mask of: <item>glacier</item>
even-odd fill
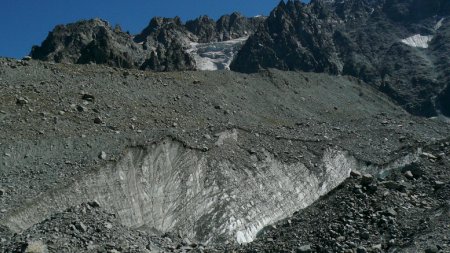
[[[229,67],[235,55],[240,49],[248,39],[248,36],[243,37],[226,41],[218,42],[203,43],[191,42],[189,47],[186,52],[192,55],[196,61],[196,65],[198,70],[205,70],[209,71],[222,70],[229,70]]]

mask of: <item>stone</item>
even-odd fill
[[[367,188],[367,189],[370,193],[374,193],[378,190],[378,186],[377,185],[372,183],[373,184],[368,185]]]
[[[0,188],[0,196],[4,196],[6,194],[5,190]]]
[[[41,241],[34,241],[32,242],[28,242],[26,247],[24,251],[22,252],[27,253],[48,253],[48,250],[47,245],[46,245]]]
[[[335,239],[340,242],[346,241],[344,240],[346,239],[345,236],[340,236]]]
[[[298,253],[308,253],[312,252],[312,250],[311,245],[305,245],[298,247],[296,251]]]
[[[435,181],[434,180],[434,185],[432,186],[436,189],[439,189],[443,187],[444,187],[445,183],[441,181],[437,181],[439,180]]]
[[[362,176],[361,183],[361,184],[366,186],[371,184],[374,180],[373,176],[370,174],[365,174]]]
[[[397,212],[392,208],[388,208],[385,213],[390,216],[395,217],[393,216],[397,216]]]
[[[83,94],[82,97],[82,99],[87,101],[92,102],[96,99],[95,98],[93,95],[87,94]]]
[[[16,103],[18,105],[23,106],[29,103],[29,102],[26,98],[20,97],[21,98],[17,98]]]
[[[421,154],[421,155],[429,159],[433,159],[435,160],[438,158],[434,155],[430,153],[424,152]]]
[[[381,244],[377,244],[372,246],[372,250],[382,250],[382,245]]]
[[[100,207],[100,203],[98,201],[94,200],[95,201],[88,202],[88,205],[91,207],[95,208],[99,208]]]
[[[116,246],[117,245],[113,242],[109,242],[105,244],[105,246],[111,249],[115,248]]]
[[[84,107],[80,105],[78,105],[77,104],[76,109],[78,112],[84,112],[88,110]]]
[[[425,253],[437,253],[439,252],[439,248],[438,250],[437,246],[432,246],[430,247],[426,249],[425,248]]]
[[[113,225],[111,223],[107,222],[104,223],[105,228],[109,229],[113,228]]]
[[[103,151],[102,150],[98,156],[99,159],[106,160],[107,159],[107,155],[106,152]]]
[[[402,170],[403,173],[410,171],[414,178],[419,178],[423,176],[424,175],[423,166],[417,163],[412,163],[412,164],[405,166]]]
[[[350,175],[351,176],[357,178],[361,177],[362,175],[359,171],[353,170],[351,170]]]
[[[102,124],[103,122],[101,118],[100,117],[96,117],[95,119],[94,117],[94,123],[97,124]]]
[[[404,175],[407,179],[414,179],[414,176],[411,171],[410,172],[409,170],[405,172]]]
[[[29,61],[33,58],[30,56],[25,56],[21,59],[24,61]]]
[[[383,184],[383,186],[387,188],[387,189],[400,191],[403,192],[406,190],[406,186],[400,183],[392,181],[385,181],[381,184]]]
[[[183,241],[183,245],[187,246],[185,245],[191,245],[191,240],[190,242],[189,238],[184,238]]]
[[[365,231],[361,233],[360,237],[365,240],[367,240],[371,237],[370,236],[369,232]]]
[[[356,251],[356,253],[367,253],[367,249],[364,247],[358,247]]]
[[[85,232],[87,231],[87,227],[84,223],[80,222],[76,222],[75,224],[75,228],[79,231],[81,232]]]

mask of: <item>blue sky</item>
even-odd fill
[[[206,14],[216,19],[223,14],[228,14],[234,11],[238,11],[247,16],[254,16],[260,14],[267,14],[278,4],[280,0],[130,0],[126,1],[122,0],[0,0],[0,56],[21,58],[29,53],[32,45],[40,44],[55,25],[68,23],[83,19],[98,17],[108,20],[112,25],[120,24],[123,30],[127,30],[133,33],[137,33],[145,27],[153,16],[159,16],[170,17],[179,16],[185,21]]]

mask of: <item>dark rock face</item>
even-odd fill
[[[446,17],[450,16],[450,2],[441,0],[426,1],[422,0],[385,0],[381,1],[365,0],[331,1],[316,0],[307,5],[297,1],[281,2],[272,12],[265,22],[249,39],[230,66],[233,71],[252,72],[268,68],[322,72],[355,76],[373,85],[390,96],[411,113],[424,116],[435,116],[439,110],[446,115],[450,115],[444,108],[450,107],[440,93],[447,85],[449,60],[447,56],[449,51],[447,42],[450,38],[449,23]]]
[[[36,46],[32,48],[31,55],[34,59],[67,63],[78,63],[82,64],[91,63],[106,64],[113,66],[129,68],[138,67],[143,60],[145,53],[140,47],[131,40],[131,36],[123,32],[119,29],[112,29],[107,22],[97,19],[92,20],[82,21],[73,24],[57,26],[48,36],[41,46]]]
[[[107,22],[98,19],[79,22],[65,26],[57,26],[49,35],[40,47],[36,46],[32,48],[31,56],[36,59],[59,62],[83,64],[91,63],[104,64],[115,67],[149,69],[160,71],[183,70],[191,70],[195,68],[195,63],[191,57],[183,51],[186,45],[182,39],[189,40],[193,36],[182,27],[180,19],[153,18],[147,28],[134,38],[132,36],[117,29],[112,29]]]
[[[136,68],[145,70],[166,71],[191,70],[196,69],[196,63],[192,55],[186,52],[192,42],[202,43],[224,41],[249,35],[254,32],[259,24],[263,22],[264,17],[246,18],[237,13],[221,17],[217,22],[208,17],[203,16],[183,24],[179,17],[167,18],[156,17],[152,19],[147,27],[139,34],[134,37],[122,31],[118,27],[114,29],[105,21],[97,19],[57,26],[48,36],[41,46],[32,47],[31,58],[48,61],[83,64],[93,63],[125,68]]]
[[[255,17],[249,18],[245,17],[240,14],[235,12],[230,15],[225,15],[219,18],[217,22],[207,16],[202,16],[194,20],[186,22],[186,28],[198,37],[198,42],[203,43],[225,41],[251,35],[265,19],[265,17]]]
[[[286,4],[283,2],[272,12],[265,23],[248,41],[241,50],[231,67],[234,70],[246,72],[253,72],[263,68],[276,68],[286,70],[297,70],[338,73],[340,69],[338,60],[335,54],[336,50],[333,41],[333,32],[332,19],[322,5],[304,5],[298,1],[294,2],[290,1]]]
[[[141,69],[148,70],[164,71],[187,70],[195,70],[195,62],[191,56],[185,50],[189,45],[189,41],[195,41],[196,37],[185,29],[179,17],[173,18],[164,18],[156,17],[151,20],[149,25],[138,35],[134,39],[135,42],[142,45],[143,50],[150,51],[150,57],[142,64]]]

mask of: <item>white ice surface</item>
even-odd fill
[[[433,38],[434,37],[430,35],[428,36],[423,36],[419,34],[417,34],[402,40],[403,43],[412,47],[423,48],[428,48],[429,44],[429,43]]]
[[[217,70],[229,70],[229,67],[234,57],[237,52],[242,46],[248,38],[248,36],[235,39],[221,42],[201,43],[190,43],[190,48],[186,51],[195,57],[196,65],[198,70],[208,70],[212,71]]]

